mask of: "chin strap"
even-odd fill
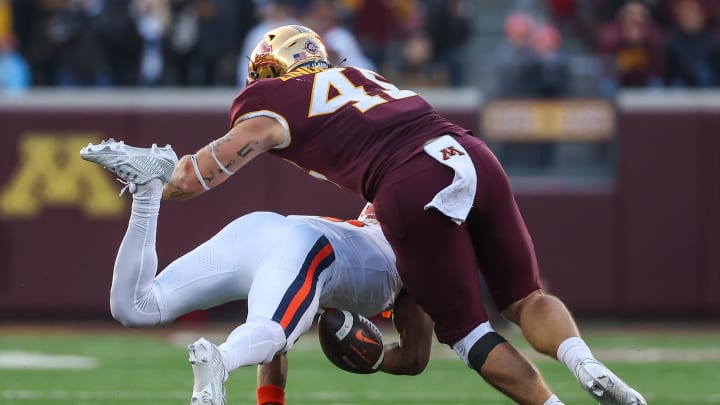
[[[246,56],[249,62],[252,67],[248,74],[250,79],[253,79],[249,81],[254,81],[258,79],[259,78],[259,74],[257,73],[254,61],[248,56]]]
[[[335,68],[338,68],[342,66],[347,60],[347,58],[342,58],[344,59],[337,64],[337,65],[331,67]]]

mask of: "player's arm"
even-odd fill
[[[238,122],[229,132],[222,137],[213,141],[193,154],[183,156],[179,161],[174,170],[170,181],[164,187],[163,198],[179,200],[192,198],[222,183],[235,172],[257,156],[276,146],[285,142],[285,131],[278,121],[266,116],[259,116]]]
[[[420,374],[426,367],[430,357],[434,323],[410,295],[403,290],[396,301],[393,308],[393,323],[399,335],[401,341],[385,345],[384,360],[381,367],[381,371],[392,374],[413,375]]]

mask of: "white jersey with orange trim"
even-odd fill
[[[111,292],[111,309],[115,318],[128,326],[147,326],[167,323],[191,311],[210,308],[228,302],[248,299],[247,319],[264,319],[280,324],[287,340],[286,351],[311,326],[315,314],[328,307],[352,311],[368,317],[376,315],[391,307],[403,287],[395,266],[395,258],[378,225],[308,216],[284,216],[271,212],[256,212],[237,218],[208,240],[175,260],[158,273],[154,241],[157,216],[149,216],[133,211],[128,229],[117,256]]]
[[[156,236],[163,186],[161,180],[155,179],[146,184],[137,185],[132,193],[133,201],[128,227],[116,257],[110,295],[111,313],[116,320],[129,327],[151,326],[166,323],[192,311],[206,309],[236,300],[247,300],[247,316],[227,337],[226,341],[218,346],[226,370],[231,371],[242,366],[269,362],[278,353],[290,350],[299,337],[310,329],[317,313],[324,307],[332,307],[371,316],[390,308],[402,287],[396,268],[394,255],[377,224],[300,216],[287,217],[273,212],[254,212],[235,219],[211,238],[175,260],[159,272],[156,248]]]
[[[320,306],[344,309],[369,317],[391,308],[394,301],[402,288],[402,283],[395,267],[395,257],[378,224],[354,220],[346,221],[325,217],[299,216],[289,216],[288,219],[305,223],[322,232],[329,240],[335,252],[335,262],[328,268],[320,299]]]

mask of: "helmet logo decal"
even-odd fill
[[[268,54],[272,52],[272,46],[264,41],[261,41],[258,45],[256,51],[256,52],[259,56]]]
[[[295,61],[302,60],[307,58],[307,56],[306,52],[302,51],[301,52],[293,54],[293,58]]]
[[[307,40],[304,45],[305,50],[306,50],[311,54],[315,55],[319,52],[319,48],[317,44],[311,40]]]

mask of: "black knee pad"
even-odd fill
[[[505,338],[494,331],[484,334],[473,346],[468,355],[468,361],[471,367],[479,373],[487,358],[490,352],[499,344],[507,342]]]

